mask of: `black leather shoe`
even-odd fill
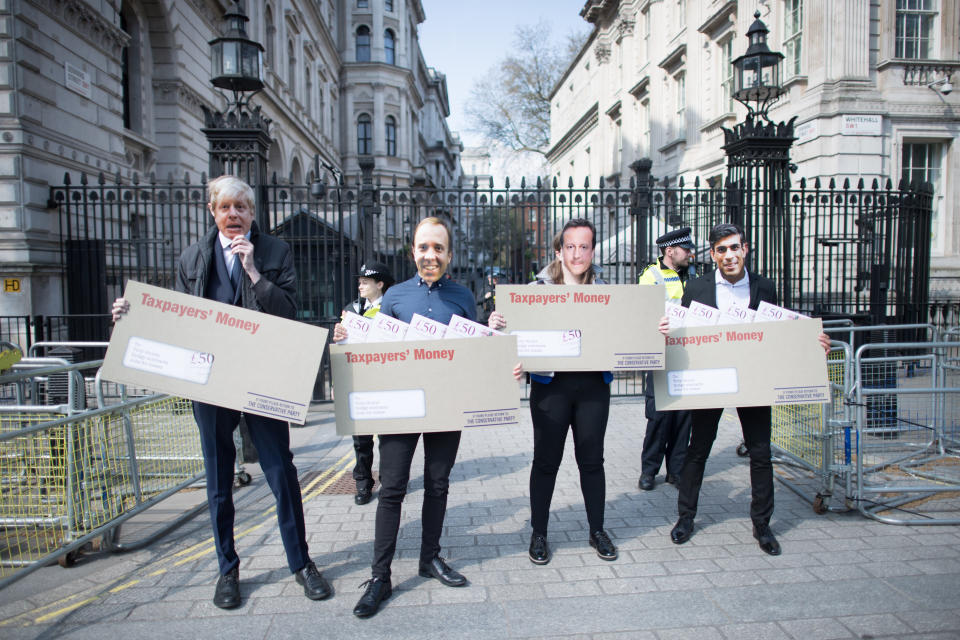
[[[688,517],[681,517],[677,522],[671,532],[671,540],[676,544],[682,544],[688,541],[692,535],[694,528],[693,519]]]
[[[666,482],[673,485],[677,486],[679,483],[679,477],[676,475],[672,474],[668,474],[666,478]]]
[[[769,555],[776,556],[781,555],[781,548],[770,528],[768,524],[759,525],[755,524],[753,530],[753,537],[757,540],[762,551]]]
[[[535,564],[540,565],[544,565],[548,564],[551,558],[546,536],[541,534],[533,533],[531,537],[529,552],[529,559]]]
[[[638,485],[639,485],[639,488],[645,491],[650,491],[654,489],[655,485],[655,477],[651,475],[641,475]]]
[[[371,501],[372,495],[372,490],[368,489],[358,489],[355,495],[355,504],[359,505],[363,505],[367,504]]]
[[[301,569],[295,573],[296,582],[304,587],[304,592],[307,597],[312,600],[323,600],[330,597],[333,592],[332,587],[319,571],[311,560]]]
[[[607,533],[603,530],[599,530],[590,534],[589,542],[591,547],[595,549],[599,558],[609,561],[617,560],[618,554],[617,549],[610,539]]]
[[[366,618],[372,616],[377,613],[383,601],[389,598],[392,594],[392,587],[389,579],[371,578],[359,586],[363,587],[366,586],[366,590],[356,605],[353,610],[354,615],[360,618]]]
[[[434,578],[440,581],[444,585],[452,587],[461,587],[466,585],[467,581],[465,577],[448,566],[441,556],[435,556],[429,563],[425,564],[421,562],[419,569],[419,574],[421,577]]]
[[[220,576],[217,583],[213,600],[214,605],[222,609],[232,609],[240,606],[241,600],[238,569],[235,567],[229,572]]]

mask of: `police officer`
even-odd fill
[[[675,484],[683,463],[690,434],[690,411],[656,411],[652,376],[648,371],[645,388],[645,410],[647,425],[642,450],[639,486],[644,491],[654,490],[656,477],[662,462],[666,462],[666,481]],[[682,298],[694,247],[689,226],[662,234],[656,241],[661,254],[658,261],[648,266],[638,280],[641,285],[664,284],[667,303],[679,304]]]
[[[358,275],[358,298],[350,302],[343,310],[370,318],[379,313],[382,296],[395,281],[389,269],[384,263],[370,262],[361,266]],[[361,435],[353,437],[356,460],[353,475],[356,485],[355,504],[364,505],[370,502],[374,483],[372,475],[373,453],[373,435]]]

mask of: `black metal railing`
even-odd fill
[[[527,282],[553,258],[552,238],[565,221],[575,216],[591,219],[599,232],[595,260],[610,283],[632,283],[658,253],[654,240],[669,229],[690,225],[697,248],[697,271],[710,263],[706,234],[720,220],[743,223],[751,248],[747,267],[771,277],[779,286],[783,303],[804,313],[826,317],[849,317],[874,324],[925,321],[935,315],[943,322],[956,322],[956,308],[941,300],[936,312],[927,300],[932,192],[928,185],[872,181],[871,185],[800,180],[772,198],[742,180],[711,184],[653,179],[649,162],[638,161],[632,178],[560,183],[555,180],[496,185],[491,181],[439,186],[387,184],[359,176],[333,185],[320,185],[311,174],[302,186],[273,177],[265,187],[267,231],[288,241],[296,259],[301,321],[331,328],[344,305],[355,295],[355,276],[362,261],[375,259],[388,264],[399,281],[414,274],[410,253],[416,222],[429,215],[447,219],[453,232],[451,274],[473,291],[481,308],[489,298],[494,276],[499,283]],[[130,278],[161,286],[172,286],[176,257],[213,223],[205,207],[205,186],[190,179],[123,183],[100,176],[93,185],[84,175],[75,186],[67,175],[63,186],[52,188],[51,201],[60,208],[66,307],[70,314],[101,314]],[[318,383],[318,398],[328,398],[329,373],[326,362]],[[638,386],[632,377],[614,390],[630,394]]]

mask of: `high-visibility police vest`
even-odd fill
[[[365,311],[364,310],[363,316],[369,318],[373,318],[380,310],[380,304],[375,304],[377,305],[371,307]]]
[[[665,295],[666,299],[679,301],[683,296],[684,284],[677,272],[665,266],[658,260],[656,263],[650,264],[639,278],[638,283],[642,285],[652,285],[661,284],[665,285]]]

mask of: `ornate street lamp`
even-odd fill
[[[261,76],[263,45],[247,37],[246,24],[249,19],[237,2],[232,2],[225,13],[221,36],[209,41],[211,52],[211,83],[216,87],[233,93],[233,101],[227,100],[227,107],[222,111],[214,111],[203,105],[205,125],[202,130],[208,139],[209,173],[211,177],[228,174],[240,177],[254,188],[257,223],[264,232],[271,228],[266,203],[268,150],[272,141],[269,134],[270,119],[262,114],[260,106],[250,107],[250,98],[265,87]]]
[[[785,56],[778,52],[771,52],[767,44],[768,27],[760,20],[760,12],[756,11],[754,15],[755,20],[749,28],[747,34],[750,44],[745,54],[735,59],[732,63],[734,67],[733,84],[733,97],[747,107],[750,116],[757,115],[767,119],[767,110],[785,91],[780,85],[780,62]]]
[[[237,2],[233,2],[224,15],[223,35],[210,41],[211,53],[211,82],[216,87],[234,92],[233,109],[238,110],[249,103],[250,97],[263,89],[262,70],[262,58],[264,47],[247,36],[246,25],[249,19]],[[244,102],[242,95],[246,92],[251,92]]]
[[[752,249],[747,259],[749,268],[768,274],[777,274],[780,285],[782,303],[789,307],[793,302],[793,288],[791,268],[793,245],[791,234],[790,211],[787,200],[791,170],[797,168],[790,162],[790,149],[794,141],[794,117],[787,122],[772,123],[767,113],[769,108],[786,91],[780,84],[780,65],[783,55],[768,48],[767,41],[768,30],[757,11],[747,33],[750,44],[744,54],[733,61],[733,97],[748,108],[745,120],[731,128],[723,127],[728,170],[725,193],[728,220],[743,225]]]

